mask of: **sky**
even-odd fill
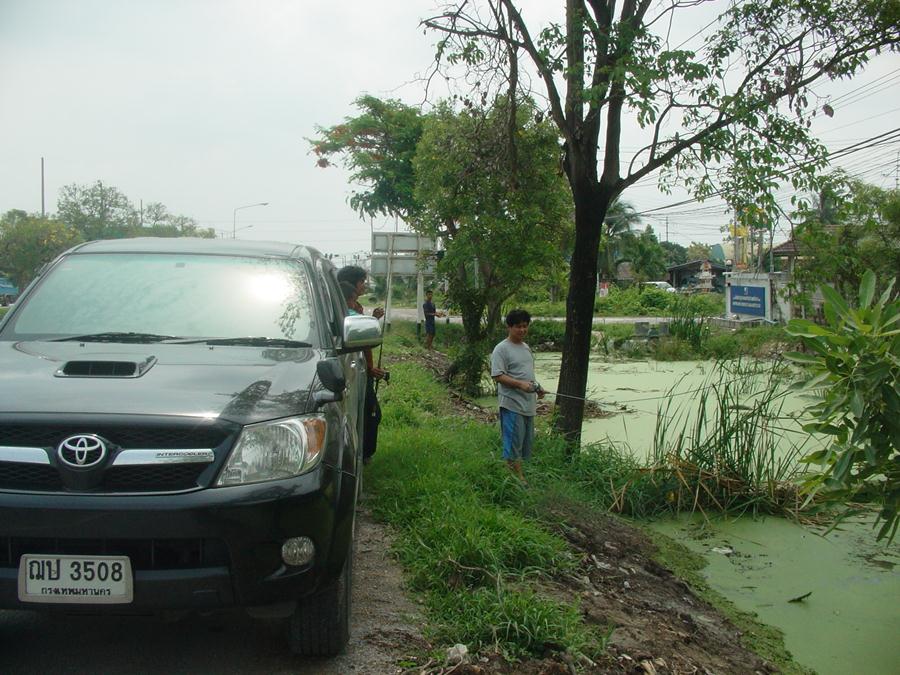
[[[369,251],[372,231],[404,226],[387,219],[361,220],[347,202],[354,188],[344,168],[317,169],[308,141],[319,126],[332,126],[357,113],[351,102],[364,93],[417,105],[426,101],[425,79],[438,36],[423,30],[419,21],[435,13],[435,0],[371,0],[362,3],[309,0],[0,0],[0,214],[12,209],[41,212],[41,157],[45,168],[45,209],[52,214],[61,187],[102,181],[122,191],[135,205],[162,202],[171,213],[188,216],[226,236],[304,243],[345,257]],[[835,117],[817,117],[812,131],[833,151],[900,127],[900,55],[880,55],[855,80],[825,84],[818,93],[833,103]],[[688,197],[678,186],[670,196],[659,191],[652,181],[643,181],[624,195],[664,239],[679,243],[720,241],[728,210],[718,202],[667,207]],[[900,171],[900,144],[896,141],[840,159],[847,170],[881,187],[893,187]],[[673,29],[672,40],[699,47],[700,31],[724,2],[697,9]],[[522,13],[540,23],[564,1],[524,0]],[[645,135],[634,126],[623,137],[624,155],[640,146]],[[427,100],[432,102],[449,91],[441,80],[432,81]],[[776,243],[787,236],[785,222],[776,229]]]

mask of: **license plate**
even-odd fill
[[[83,604],[119,604],[133,602],[133,584],[130,558],[123,556],[28,555],[21,556],[18,578],[18,598],[22,602]]]

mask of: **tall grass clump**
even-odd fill
[[[738,361],[719,363],[706,386],[696,392],[693,418],[675,403],[676,391],[671,390],[665,403],[659,405],[652,452],[651,473],[671,487],[666,497],[675,511],[688,510],[749,511],[797,516],[802,502],[797,487],[799,447],[785,448],[785,432],[798,430],[789,428],[793,418],[784,414],[784,389],[781,382],[783,372],[776,364],[761,376],[755,366]]]
[[[671,316],[669,324],[669,332],[673,337],[681,339],[690,344],[696,352],[700,352],[704,342],[709,336],[710,328],[706,316],[696,300],[690,296],[680,296],[674,300],[671,310]]]
[[[541,596],[540,581],[573,570],[576,563],[565,541],[528,515],[530,498],[501,462],[497,428],[450,415],[445,389],[412,363],[392,364],[392,385],[381,390],[384,419],[378,451],[366,474],[374,512],[397,530],[396,552],[409,575],[411,586],[423,595],[436,638],[448,644],[461,642],[476,650],[490,647],[513,659],[527,654],[541,656],[548,647],[588,653],[601,647],[602,639],[581,623],[578,610]],[[414,415],[414,422],[391,423],[391,417]]]

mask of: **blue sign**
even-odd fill
[[[759,286],[733,285],[729,287],[730,299],[730,310],[732,314],[747,315],[765,317],[767,305],[766,298],[766,288]]]

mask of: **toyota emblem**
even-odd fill
[[[64,439],[58,447],[58,456],[63,463],[69,466],[77,468],[88,468],[98,464],[106,457],[107,448],[105,442],[97,436],[88,434],[79,434]]]

